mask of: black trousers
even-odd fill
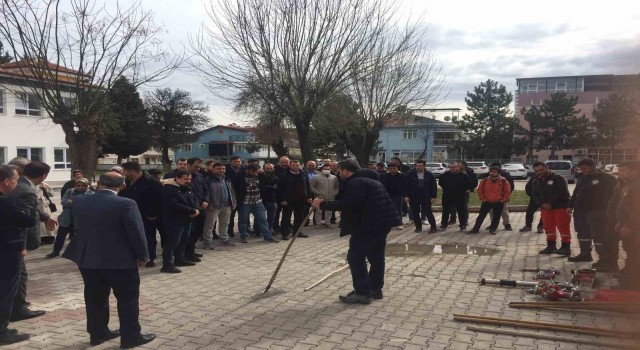
[[[426,217],[432,229],[435,229],[437,226],[436,222],[435,217],[432,211],[430,199],[428,198],[423,198],[418,200],[414,199],[411,199],[409,204],[416,229],[420,230],[422,229],[421,212],[426,212]]]
[[[347,260],[349,264],[353,282],[353,286],[356,293],[362,295],[369,295],[372,291],[375,292],[381,291],[384,286],[385,260],[386,237],[390,230],[389,229],[378,232],[373,232],[355,235],[351,235]],[[370,264],[370,269],[368,272],[366,261],[368,260]]]
[[[185,257],[190,258],[195,256],[195,248],[196,244],[202,235],[203,235],[204,225],[206,218],[206,210],[200,210],[200,214],[194,218],[193,218],[190,235],[189,235],[185,249]]]
[[[282,206],[282,216],[281,231],[282,237],[288,237],[291,224],[291,217],[293,213],[294,219],[294,227],[293,225],[294,232],[299,228],[306,214],[305,212],[306,206],[306,201],[290,201],[287,206]]]
[[[449,221],[450,215],[453,212],[458,214],[459,218],[460,225],[467,225],[469,213],[468,208],[468,195],[464,195],[456,198],[451,198],[443,199],[442,204],[443,206],[441,223],[443,226],[447,226]]]
[[[490,211],[492,210],[496,213],[501,213],[503,209],[504,203],[500,202],[494,203],[482,202],[479,213],[473,228],[475,230],[479,230],[484,220]],[[491,222],[490,229],[497,229],[502,215],[493,215]]]
[[[55,239],[54,243],[53,252],[57,253],[61,253],[63,246],[64,248],[64,243],[68,235],[72,240],[75,235],[75,227],[72,225],[68,227],[65,227],[59,226],[58,229]]]
[[[80,269],[85,285],[84,291],[87,319],[87,329],[92,339],[103,339],[108,330],[109,314],[109,298],[112,288],[117,301],[117,306],[120,325],[121,342],[130,342],[136,339],[140,334],[141,328],[138,320],[139,316],[139,289],[140,281],[138,269]]]
[[[20,313],[26,306],[27,301],[26,300],[27,290],[28,274],[26,269],[26,265],[22,256],[21,256],[21,269],[18,290],[15,296],[13,304],[12,313],[15,314]]]
[[[452,205],[449,212],[450,216],[450,220],[455,221],[457,221],[457,209],[455,205]],[[468,215],[469,211],[468,209],[470,198],[470,192],[467,192],[465,195],[466,201],[465,205],[467,216],[467,222],[468,220]]]
[[[0,337],[6,332],[9,324],[17,293],[20,287],[22,271],[24,266],[24,261],[20,251],[15,249],[0,249]]]
[[[157,244],[157,239],[158,219],[153,220],[149,220],[143,217],[143,222],[147,244],[150,260],[155,260],[157,256],[156,254]]]
[[[535,213],[539,208],[539,206],[532,200],[530,200],[527,207],[525,217],[525,226],[528,227],[532,227],[533,222]],[[542,226],[542,221],[541,218],[538,224],[538,228]]]

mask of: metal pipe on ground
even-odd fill
[[[489,328],[490,327],[466,326],[467,330],[473,331],[516,336],[519,337],[525,337],[548,340],[586,344],[605,347],[628,349],[638,349],[640,345],[639,343],[632,344],[616,342],[611,342],[589,339],[585,339],[577,337],[566,337],[540,333],[526,332],[512,330]]]
[[[478,316],[454,314],[454,320],[468,322],[473,322],[496,325],[519,327],[535,329],[569,332],[601,336],[628,338],[637,338],[640,334],[637,332],[633,332],[614,330],[580,326],[558,324],[530,321],[526,321]]]

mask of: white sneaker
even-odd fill
[[[397,226],[396,229],[397,230],[403,230],[404,229],[404,225],[399,225],[401,226]]]

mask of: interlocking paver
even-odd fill
[[[427,235],[413,233],[412,225],[405,225],[404,231],[393,231],[389,237],[389,243],[441,244],[457,243],[466,254],[434,254],[422,256],[391,256],[387,258],[385,299],[365,306],[343,305],[337,299],[337,295],[351,290],[350,274],[346,271],[307,292],[301,291],[323,276],[343,265],[348,247],[347,238],[338,238],[336,229],[307,228],[311,238],[296,241],[274,285],[286,293],[256,300],[250,298],[263,289],[285,248],[286,242],[276,245],[264,244],[257,240],[231,248],[226,247],[206,252],[202,262],[195,267],[186,267],[180,275],[159,274],[158,268],[141,270],[141,323],[144,331],[156,333],[159,339],[141,348],[148,349],[546,349],[579,349],[577,344],[467,331],[464,324],[451,320],[454,313],[621,329],[637,329],[640,322],[628,315],[562,311],[508,309],[508,301],[535,300],[521,289],[479,286],[477,281],[480,276],[491,278],[532,279],[518,270],[527,267],[557,267],[563,269],[565,279],[570,268],[581,268],[589,265],[571,264],[554,256],[541,256],[536,253],[544,245],[545,237],[539,234],[500,231],[494,236],[483,234],[471,236],[450,229],[444,234]],[[32,340],[6,349],[84,349],[89,345],[86,332],[82,280],[75,265],[63,259],[43,259],[51,246],[44,246],[26,257],[29,276],[28,295],[35,308],[48,311],[46,316],[13,324],[19,330],[33,334]],[[498,249],[493,256],[470,255],[463,245]],[[524,213],[511,213],[512,224],[516,229],[523,224]],[[117,310],[112,296],[111,328],[117,328]],[[96,349],[111,349],[118,346],[115,339]],[[580,349],[598,349],[594,346],[580,345]],[[545,334],[568,334],[539,331]],[[610,282],[604,275],[604,286]]]

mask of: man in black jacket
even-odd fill
[[[443,207],[442,212],[441,230],[446,230],[449,222],[449,215],[452,206],[457,210],[460,220],[460,230],[465,230],[468,223],[468,216],[469,216],[467,200],[469,192],[473,189],[473,183],[471,179],[467,174],[460,171],[459,164],[454,162],[450,164],[449,170],[440,176],[439,185],[443,189],[442,203]]]
[[[306,214],[305,210],[307,203],[311,203],[311,194],[309,181],[307,176],[300,168],[300,162],[297,160],[290,160],[290,170],[279,177],[278,192],[278,199],[282,207],[282,215],[281,232],[283,240],[288,240],[289,231],[292,213],[294,217],[294,222],[293,231],[295,232],[300,226]],[[297,237],[307,238],[308,235],[301,233]]]
[[[274,173],[275,169],[274,165],[270,163],[265,163],[263,167],[263,172],[259,174],[260,182],[260,191],[263,203],[267,212],[267,222],[271,232],[273,233],[273,231],[278,203],[277,196],[277,190],[279,179]]]
[[[431,227],[429,234],[437,233],[437,225],[431,207],[435,203],[437,196],[437,182],[433,174],[426,170],[426,164],[424,160],[417,160],[415,164],[416,168],[409,171],[405,177],[405,202],[409,203],[409,206],[412,212],[412,216],[414,221],[416,233],[422,232],[421,212],[426,212],[426,217]]]
[[[192,173],[191,181],[189,185],[192,189],[199,202],[199,215],[194,218],[188,242],[185,248],[185,259],[194,262],[200,262],[201,254],[196,253],[195,248],[197,242],[203,234],[204,228],[204,223],[206,219],[206,210],[208,206],[209,196],[209,190],[207,185],[204,180],[204,176],[200,172],[203,161],[199,158],[195,157],[187,159],[188,170]]]
[[[396,163],[388,163],[388,172],[381,176],[381,180],[394,205],[399,216],[402,217],[402,207],[404,191],[405,179],[405,175],[399,172],[399,169]],[[402,225],[395,227],[400,230],[404,229]]]
[[[119,196],[132,199],[137,203],[143,221],[150,259],[147,263],[145,267],[154,267],[155,265],[157,242],[156,235],[157,230],[163,231],[161,227],[162,201],[161,197],[162,187],[160,182],[146,173],[142,171],[140,164],[136,162],[127,162],[122,165],[124,175],[130,183],[123,190],[119,192]]]
[[[530,198],[526,211],[525,218],[525,226],[518,231],[523,232],[529,232],[532,230],[532,226],[535,212],[540,208],[538,204],[533,200],[532,193],[533,182],[536,180],[536,176],[532,176],[525,186],[525,192]],[[542,220],[539,220],[537,227],[537,233],[544,233]]]
[[[508,203],[504,203],[504,205],[501,213],[494,213],[492,210],[490,213],[490,217],[493,217],[494,214],[498,214],[502,216],[504,227],[506,231],[514,231],[510,223]],[[515,183],[513,178],[508,171],[503,170],[500,163],[495,162],[488,165],[491,167],[496,167],[500,168],[500,176],[506,179],[509,183],[512,193],[515,189]],[[478,177],[479,180],[489,177],[489,173],[483,174]]]
[[[466,193],[465,198],[466,198],[465,205],[466,211],[468,214],[468,209],[470,198],[470,193],[475,191],[478,186],[478,178],[473,169],[469,167],[465,161],[462,161],[457,163],[460,172],[467,174],[471,181],[472,185],[471,184],[472,189]],[[452,205],[449,212],[450,218],[448,222],[447,221],[447,226],[457,224],[457,209],[455,205]]]
[[[344,296],[340,296],[340,300],[346,303],[356,303],[367,304],[371,303],[371,299],[383,299],[382,291],[384,284],[386,238],[392,227],[399,226],[402,222],[391,199],[382,184],[378,181],[379,177],[375,171],[367,169],[361,169],[357,162],[351,158],[340,162],[340,176],[345,179],[344,192],[340,199],[333,201],[323,201],[322,197],[314,200],[312,206],[317,209],[341,211],[341,236],[351,235],[347,259],[351,269],[354,291]],[[370,271],[367,271],[366,259],[370,264]]]
[[[168,172],[164,175],[163,179],[171,179],[175,178],[177,170],[188,170],[187,159],[185,158],[180,158],[176,160],[176,168]]]
[[[607,237],[606,226],[606,214],[608,202],[613,194],[617,183],[616,178],[612,175],[597,169],[596,164],[592,159],[587,158],[579,161],[577,165],[583,174],[577,182],[572,195],[568,212],[573,214],[575,229],[577,233],[580,250],[580,255],[568,258],[568,261],[575,262],[592,261],[591,253],[592,247],[592,241],[599,256],[607,255],[602,248]],[[617,272],[617,262],[603,260],[596,264],[598,271]]]
[[[14,167],[6,165],[0,165],[0,282],[0,326],[0,345],[8,345],[29,339],[29,334],[22,334],[8,328],[9,323],[15,298],[19,288],[22,269],[24,262],[23,258],[28,253],[25,246],[26,240],[26,229],[36,225],[36,220],[34,216],[18,209],[7,196],[16,188],[19,176]]]
[[[392,157],[390,163],[391,163],[396,165],[398,169],[399,172],[406,175],[411,169],[411,167],[403,163],[401,159],[398,157]],[[407,215],[409,211],[409,207],[407,202],[403,201],[402,205],[403,217]]]
[[[184,259],[184,251],[190,236],[192,220],[199,215],[199,202],[192,189],[189,185],[192,179],[191,173],[186,170],[178,170],[175,172],[176,178],[163,180],[162,197],[163,215],[162,213],[163,223],[166,230],[166,242],[163,247],[163,266],[160,272],[171,273],[179,273],[182,271],[174,266],[194,266],[195,263]]]
[[[226,179],[231,182],[234,187],[235,192],[237,193],[239,189],[238,186],[238,180],[246,171],[246,166],[243,165],[240,156],[231,156],[230,159],[229,164],[226,168],[225,173]],[[234,229],[235,223],[234,223],[238,208],[236,208],[231,211],[227,232],[229,237],[234,237]]]

